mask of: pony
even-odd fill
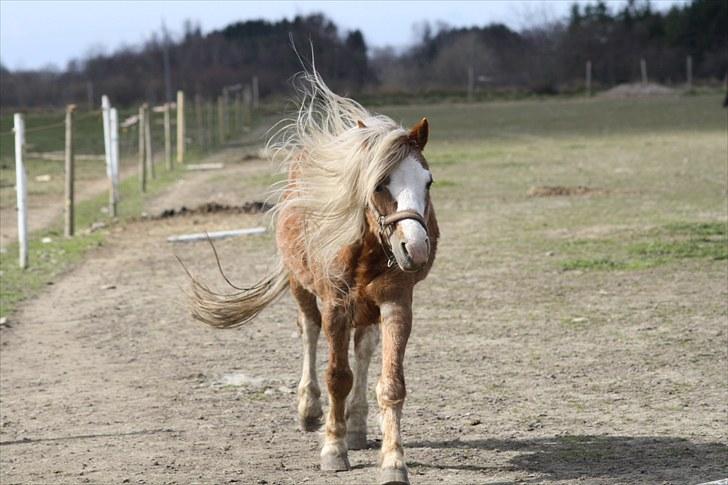
[[[381,338],[382,370],[376,389],[382,428],[380,484],[409,484],[400,431],[400,422],[406,393],[404,369],[405,350],[412,326],[413,287],[427,276],[435,260],[439,230],[429,191],[433,178],[423,152],[428,140],[429,126],[426,117],[407,130],[385,115],[371,113],[354,100],[333,93],[315,70],[302,72],[297,79],[300,102],[296,116],[284,121],[267,145],[289,174],[274,209],[278,262],[275,269],[251,287],[226,294],[216,292],[192,278],[191,311],[193,318],[217,328],[233,328],[247,323],[288,288],[299,307],[297,323],[302,338],[303,354],[302,374],[298,388],[298,417],[302,431],[319,430],[324,415],[320,399],[321,393],[315,369],[317,343],[322,327],[328,343],[329,357],[325,377],[329,400],[320,459],[322,471],[349,471],[348,450],[367,448],[367,373],[371,357]],[[352,370],[347,353],[353,332],[355,362]]]

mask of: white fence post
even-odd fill
[[[185,111],[184,94],[182,90],[177,91],[177,163],[180,164],[184,163],[185,155]]]
[[[118,113],[116,108],[111,108],[109,117],[110,125],[111,158],[112,199],[113,203],[112,218],[117,216],[119,197],[119,147],[118,124]]]
[[[104,95],[102,97],[102,115],[104,135],[105,158],[106,164],[106,171],[109,182],[109,213],[113,218],[115,215],[115,200],[114,195],[112,163],[111,142],[110,115],[110,110],[111,108],[108,96]]]
[[[23,156],[25,141],[24,124],[23,115],[15,112],[14,117],[15,147],[16,177],[16,187],[18,218],[19,265],[23,269],[28,266],[28,238],[27,215],[27,196],[26,175],[23,160]]]

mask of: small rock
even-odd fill
[[[553,251],[549,251],[546,253],[546,257],[547,256],[551,257],[555,255],[555,252]]]
[[[50,182],[51,180],[51,175],[49,174],[42,174],[44,175],[39,175],[35,177],[35,180],[38,182]]]
[[[576,317],[571,320],[572,323],[584,323],[588,321],[588,319],[584,317]]]
[[[41,240],[42,243],[44,244],[48,244],[53,242],[52,238],[48,237],[43,237]]]
[[[101,288],[103,290],[109,290],[116,289],[116,286],[112,284],[102,285]]]
[[[481,424],[481,420],[479,419],[474,419],[476,420],[472,420],[470,423],[471,426],[476,426]]]
[[[103,222],[95,222],[91,225],[90,230],[92,232],[102,229],[106,227],[106,224]]]

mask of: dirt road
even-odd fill
[[[728,476],[725,422],[724,308],[715,301],[726,293],[724,266],[697,261],[638,272],[605,273],[589,276],[535,271],[521,253],[484,253],[481,240],[469,228],[486,223],[484,212],[464,210],[442,200],[442,241],[440,258],[432,275],[416,292],[415,325],[407,356],[408,397],[403,420],[403,433],[413,484],[576,483],[696,483]],[[138,483],[347,484],[374,483],[379,441],[372,385],[370,404],[370,450],[350,452],[353,471],[326,475],[318,470],[319,436],[296,430],[295,398],[300,352],[293,304],[288,295],[243,329],[217,332],[189,321],[181,289],[187,282],[173,254],[188,262],[192,271],[209,282],[220,283],[207,243],[172,246],[165,242],[166,235],[258,225],[266,221],[256,214],[181,217],[113,227],[107,243],[82,264],[25,305],[0,334],[0,483]],[[149,212],[210,199],[241,203],[262,198],[261,182],[272,170],[267,162],[258,161],[230,167],[224,172],[195,173],[156,200]],[[228,274],[237,282],[251,282],[274,262],[273,241],[267,235],[221,241],[217,246]],[[573,307],[587,308],[600,318],[592,325],[580,321]],[[376,382],[379,360],[373,363],[369,382]],[[327,354],[321,341],[319,355]]]

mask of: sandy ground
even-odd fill
[[[637,272],[608,272],[588,275],[535,271],[525,255],[515,251],[493,254],[471,228],[484,224],[484,211],[457,211],[442,200],[442,246],[434,272],[416,291],[415,326],[405,362],[409,394],[402,423],[412,484],[691,484],[728,477],[728,449],[726,437],[726,330],[723,300],[727,293],[724,265],[698,261]],[[167,235],[265,224],[261,215],[178,217],[111,227],[107,244],[33,300],[25,304],[0,333],[0,483],[125,483],[358,484],[375,483],[379,439],[373,390],[370,384],[370,450],[349,452],[353,471],[326,475],[318,471],[319,434],[304,434],[296,429],[295,390],[299,373],[300,346],[295,326],[295,308],[288,295],[243,329],[215,332],[188,319],[181,289],[187,282],[173,255],[180,255],[202,279],[220,283],[207,243],[172,246],[164,242]],[[238,181],[271,172],[266,162],[251,162],[218,172],[192,174],[153,202],[148,212],[211,200],[233,204],[261,198],[261,191]],[[217,244],[227,272],[237,282],[251,282],[272,264],[274,255],[271,235],[226,240]],[[370,371],[370,383],[378,378],[378,357]]]

